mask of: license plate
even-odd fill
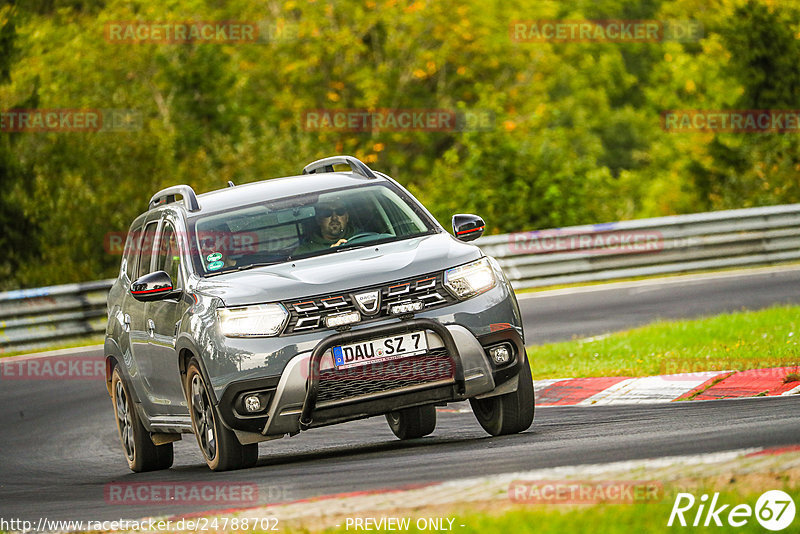
[[[427,352],[427,341],[424,331],[411,333],[334,347],[332,351],[336,368],[343,369],[403,358]]]

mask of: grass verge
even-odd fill
[[[682,528],[676,516],[671,527],[667,526],[677,494],[671,494],[658,502],[631,504],[549,505],[502,507],[498,510],[477,511],[469,508],[456,509],[442,516],[428,515],[428,518],[445,518],[444,525],[448,526],[447,519],[454,519],[451,531],[466,534],[492,534],[496,533],[535,534],[632,534],[653,534],[678,531],[697,533],[760,533],[767,532],[753,515],[738,520],[746,520],[746,524],[737,528],[728,523],[728,514],[735,505],[748,505],[755,514],[756,503],[762,492],[741,493],[737,492],[719,492],[716,509],[725,504],[729,505],[719,515],[721,526],[715,525],[712,518],[708,527],[702,526],[707,516],[708,506],[706,501],[697,527],[693,526],[701,496],[705,494],[711,499],[716,491],[708,489],[691,492],[696,499],[694,506],[682,515],[688,525]],[[790,495],[795,503],[800,503],[800,490],[777,484],[768,489],[780,489]],[[353,532],[354,528],[343,525],[339,528],[328,529],[323,532],[334,534]],[[412,519],[407,532],[430,532],[417,527],[417,519]],[[783,532],[793,532],[800,519],[796,516],[794,522]],[[296,530],[289,528],[289,532],[315,532],[303,529]]]
[[[103,344],[104,340],[104,334],[97,334],[99,335],[77,338],[52,345],[39,347],[40,348],[30,348],[23,350],[3,352],[0,352],[0,358],[21,355],[34,354],[42,352],[48,352],[57,350]]]
[[[661,321],[642,327],[598,337],[531,347],[527,349],[535,379],[599,376],[642,376],[703,371],[734,370],[797,366],[800,372],[800,306],[779,306],[757,311],[743,311],[694,320]]]

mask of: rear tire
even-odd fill
[[[167,469],[173,465],[173,444],[155,445],[150,437],[149,433],[144,427],[139,417],[129,392],[128,387],[123,378],[120,370],[117,365],[112,372],[112,389],[114,412],[117,423],[118,434],[130,469],[135,472],[141,472]]]
[[[403,440],[419,438],[428,435],[434,431],[436,424],[436,413],[435,406],[431,405],[414,407],[396,411],[386,414],[386,418],[390,428],[397,438]]]
[[[188,406],[190,411],[192,426],[202,454],[209,468],[214,471],[220,471],[233,470],[252,467],[258,462],[258,444],[242,445],[232,431],[223,426],[216,409],[211,401],[209,390],[196,360],[192,359],[187,368],[185,387]]]
[[[517,391],[503,395],[481,399],[473,398],[469,400],[477,420],[484,430],[492,436],[497,436],[518,433],[526,430],[531,426],[534,416],[534,393],[532,376],[529,364],[526,358],[518,376],[518,386]]]

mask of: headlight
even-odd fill
[[[487,291],[495,286],[496,282],[495,275],[488,258],[484,257],[478,261],[457,267],[446,271],[444,277],[444,285],[456,296],[461,299],[466,299]]]
[[[227,337],[262,337],[278,335],[283,330],[288,318],[288,313],[281,304],[266,304],[234,308],[220,308],[216,310],[222,333]]]

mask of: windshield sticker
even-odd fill
[[[220,261],[212,261],[214,262],[208,264],[207,269],[207,270],[212,271],[218,270],[222,268],[224,266],[224,262]]]
[[[218,252],[213,252],[207,256],[207,261],[210,262],[215,262],[221,259],[222,258],[222,254]]]

